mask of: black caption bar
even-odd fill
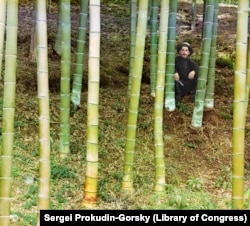
[[[250,210],[181,210],[40,210],[40,226],[50,225],[100,225],[106,223],[109,225],[124,225],[130,223],[136,223],[136,225],[150,225],[148,224],[162,225],[168,223],[171,225],[178,225],[182,224],[189,225],[237,225],[237,226],[245,224],[246,226],[249,222]]]

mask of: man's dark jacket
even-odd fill
[[[179,74],[180,80],[182,84],[181,86],[180,83],[177,83],[181,91],[181,95],[183,96],[196,90],[198,74],[198,67],[196,63],[189,58],[184,58],[180,56],[177,56],[175,59],[175,72],[178,72]],[[190,79],[189,80],[188,75],[191,71],[195,71],[195,75],[194,79]]]

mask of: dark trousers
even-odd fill
[[[175,98],[177,102],[182,100],[183,97],[187,95],[191,95],[191,101],[193,102],[195,98],[196,90],[197,80],[189,80],[186,82],[181,82],[175,81]]]

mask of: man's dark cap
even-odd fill
[[[188,42],[183,42],[179,44],[178,44],[176,48],[178,54],[179,52],[183,46],[186,47],[188,47],[190,54],[190,56],[193,52],[193,50],[191,46]]]

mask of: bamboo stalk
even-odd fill
[[[62,28],[61,51],[61,67],[60,96],[60,141],[59,150],[62,158],[66,157],[70,150],[70,85],[71,63],[71,33],[70,10],[70,0],[62,0],[62,7],[61,11],[62,15],[61,20],[62,18],[62,25],[61,23]]]
[[[175,96],[174,81],[175,63],[175,59],[176,53],[175,55],[176,35],[176,29],[177,9],[177,5],[178,1],[170,1],[169,9],[168,30],[168,38],[167,43],[168,41],[167,50],[166,70],[165,95],[165,108],[169,111],[174,111],[176,106],[175,105]]]
[[[40,157],[39,162],[39,184],[37,214],[37,225],[41,224],[40,223],[40,210],[50,208],[50,122],[49,103],[48,64],[48,56],[47,33],[47,27],[46,4],[46,0],[37,0],[36,3],[37,15],[36,19],[37,45],[37,72],[38,90],[39,124],[39,153]]]
[[[191,30],[194,31],[195,31],[196,27],[196,0],[192,0],[192,17]]]
[[[246,101],[246,79],[247,57],[247,48],[248,26],[248,9],[249,5],[248,1],[239,1],[238,6],[237,12],[236,45],[236,53],[234,79],[234,92],[233,115],[233,139],[232,162],[232,209],[244,209],[244,163],[245,141],[245,123],[246,119],[245,108],[247,104]]]
[[[148,0],[139,0],[138,22],[136,36],[136,40],[133,70],[133,75],[131,85],[131,89],[129,103],[129,109],[126,135],[126,139],[124,157],[124,171],[122,186],[122,192],[125,194],[134,194],[133,181],[133,170],[134,154],[136,139],[136,131],[138,115],[140,93],[141,83],[143,64],[145,44],[146,30],[147,24],[148,4]]]
[[[81,0],[80,11],[79,23],[78,32],[77,44],[76,53],[76,58],[74,70],[73,86],[72,89],[71,100],[75,107],[80,105],[81,97],[82,80],[85,60],[84,61],[85,56],[84,49],[85,49],[86,37],[86,30],[88,15],[88,7],[89,1],[87,0]]]
[[[96,206],[97,198],[98,174],[98,141],[99,119],[99,97],[100,75],[100,43],[101,31],[100,4],[100,0],[90,0],[89,14],[90,16],[90,28],[89,51],[89,62],[88,85],[88,92],[87,115],[87,158],[86,156],[87,163],[87,167],[85,180],[84,191],[84,195],[82,205],[85,207],[91,208]]]
[[[192,126],[197,127],[201,127],[202,125],[203,116],[204,104],[205,95],[207,82],[207,78],[209,61],[210,53],[212,38],[213,20],[214,16],[214,5],[215,1],[213,0],[207,0],[206,3],[205,10],[205,14],[202,39],[202,50],[200,64],[199,69],[199,73],[196,93],[195,104],[192,117]]]
[[[62,15],[62,0],[58,0],[58,4],[57,2],[58,7],[57,22],[57,26],[56,37],[54,47],[54,51],[59,55],[61,55],[61,46],[62,30],[62,17],[61,19]]]
[[[6,25],[5,27],[6,19],[6,0],[2,0],[1,2],[0,0],[0,81],[2,78],[2,66],[4,50],[4,43],[5,31]]]
[[[211,43],[210,56],[208,70],[207,83],[207,87],[205,95],[205,107],[209,108],[213,108],[214,106],[214,97],[215,81],[215,77],[216,57],[216,42],[217,38],[218,18],[218,10],[219,12],[218,4],[218,0],[215,0],[214,11],[214,15],[212,33],[212,38]]]
[[[6,40],[5,63],[4,86],[3,102],[2,129],[2,148],[1,153],[0,176],[0,225],[7,226],[10,224],[10,212],[12,197],[11,198],[12,174],[11,176],[12,166],[13,149],[14,141],[14,129],[15,107],[16,83],[17,52],[17,41],[18,19],[18,0],[9,0],[7,3],[7,19]]]
[[[156,87],[156,91],[154,107],[154,138],[155,160],[155,183],[154,190],[155,194],[160,196],[165,195],[165,164],[163,132],[163,114],[164,98],[165,76],[166,65],[167,45],[168,30],[169,8],[169,0],[161,0],[160,20],[159,31],[159,40],[158,57]]]
[[[134,57],[135,45],[136,37],[136,33],[137,15],[137,0],[131,0],[130,7],[130,54],[129,71],[128,89],[128,97],[130,94],[131,88],[131,84],[133,75],[133,71]]]
[[[151,10],[151,18],[150,22],[151,26],[150,25],[151,30],[150,37],[150,81],[151,95],[154,96],[155,96],[156,75],[157,73],[157,60],[158,42],[158,34],[157,36],[158,28],[158,0],[154,0],[152,1]]]

